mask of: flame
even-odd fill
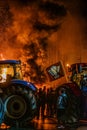
[[[4,123],[3,122],[0,126],[0,129],[9,129],[11,127],[9,126],[8,126]]]
[[[0,75],[0,82],[5,82],[7,78],[7,68],[3,68],[2,71],[2,73]]]
[[[5,59],[2,53],[0,55],[0,59],[2,60],[6,60]]]
[[[66,67],[70,67],[70,63],[69,65],[67,62]]]
[[[3,80],[7,80],[6,79],[7,68],[3,68],[3,71],[1,75],[3,79]]]

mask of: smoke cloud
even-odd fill
[[[73,0],[70,3],[69,0],[57,0],[14,0],[16,1],[9,0],[5,1],[1,0],[0,3],[0,53],[3,53],[4,58],[7,59],[20,59],[26,66],[25,72],[25,76],[29,77],[29,80],[33,82],[42,84],[43,83],[47,82],[47,80],[45,72],[46,67],[53,63],[57,62],[61,59],[64,63],[68,62],[72,63],[74,62],[78,62],[82,55],[82,59],[83,61],[87,58],[83,57],[83,53],[86,49],[87,47],[85,47],[86,43],[86,32],[87,34],[86,27],[87,29],[86,22],[87,16],[85,12],[87,11],[85,5],[81,3],[83,1],[79,0],[77,4],[77,1]]]

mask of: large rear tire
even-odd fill
[[[6,125],[18,126],[16,125],[21,125],[21,126],[25,124],[26,121],[31,121],[34,117],[36,113],[36,99],[34,93],[27,87],[22,85],[16,84],[11,84],[10,86],[6,88],[4,94],[3,94],[4,110],[4,123],[8,124]]]
[[[2,99],[0,97],[0,125],[3,121],[4,115],[4,105]]]
[[[61,88],[65,88],[65,89],[67,96],[67,100],[68,98],[67,102],[67,106],[65,112],[61,117],[61,120],[67,124],[71,124],[69,125],[74,124],[78,123],[78,122],[80,115],[80,96],[76,96],[68,85],[61,85],[61,86],[57,88],[57,94],[58,92]]]

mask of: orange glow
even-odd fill
[[[2,60],[6,60],[5,59],[2,53],[0,55],[0,59]]]
[[[71,66],[67,63],[66,66],[69,67]]]
[[[9,129],[11,127],[9,126],[8,126],[4,123],[2,123],[0,127],[0,129]]]
[[[7,78],[7,68],[3,68],[1,73],[0,76],[0,82],[5,82]]]
[[[1,75],[3,79],[3,80],[7,80],[6,79],[7,68],[3,68],[3,71]]]

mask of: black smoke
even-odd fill
[[[9,0],[5,1],[1,0],[0,3],[0,25],[2,38],[0,39],[1,45],[1,49],[0,51],[9,59],[20,59],[26,63],[29,69],[26,72],[25,70],[25,75],[27,74],[32,82],[37,82],[42,83],[46,82],[45,67],[47,56],[48,40],[51,35],[61,29],[61,25],[63,21],[63,18],[66,17],[67,13],[67,11],[65,7],[64,6],[54,2],[55,1],[36,0]]]
[[[8,4],[1,1],[0,2],[0,30],[6,31],[6,28],[10,26],[12,23],[12,13],[10,12],[10,8]]]

